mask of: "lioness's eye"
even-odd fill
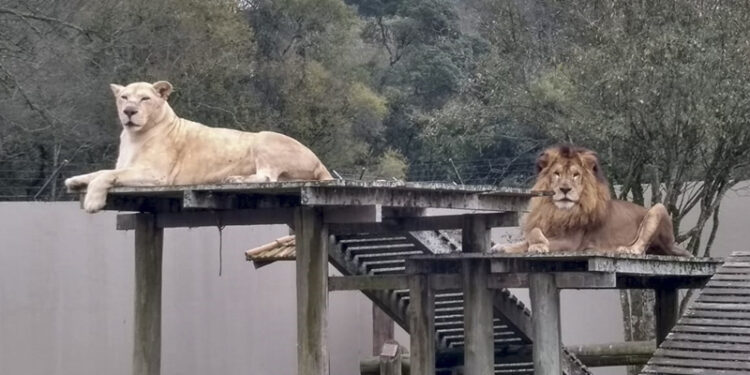
[[[561,176],[560,175],[560,173],[558,172],[554,172],[554,176],[557,177]]]
[[[150,100],[150,97],[143,97],[142,96],[141,101],[145,101]]]
[[[575,178],[579,178],[580,176],[580,174],[578,173],[576,173],[572,176]]]
[[[121,96],[122,99],[127,100],[127,96],[125,95]]]

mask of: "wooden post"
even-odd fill
[[[395,340],[389,340],[388,342],[384,343],[379,354],[379,371],[380,375],[402,375],[402,353],[401,346]]]
[[[464,375],[483,375],[493,373],[494,369],[493,297],[493,292],[488,288],[489,270],[489,261],[478,259],[473,260],[465,260],[462,264],[462,282],[464,298],[464,332],[465,338],[464,361]],[[484,217],[473,215],[466,215],[462,232],[462,247],[464,253],[477,253],[486,252],[490,247],[490,230]]]
[[[297,299],[297,357],[298,375],[329,375],[327,343],[328,273],[328,258],[327,245],[328,237],[327,228],[323,223],[323,215],[319,209],[308,207],[300,207],[297,211],[295,217],[296,245],[296,277]]]
[[[373,320],[372,324],[373,330],[373,355],[379,355],[382,351],[383,345],[394,339],[394,333],[395,325],[393,319],[389,316],[379,307],[373,303],[372,308]]]
[[[411,375],[435,375],[435,347],[436,341],[435,337],[434,316],[434,290],[430,287],[428,275],[423,274],[414,274],[409,277],[410,300],[408,308],[408,319],[410,332],[411,360]]]
[[[662,343],[676,323],[679,317],[679,306],[678,289],[672,288],[655,289],[655,297],[654,310],[656,330],[656,342],[657,346]]]
[[[533,345],[533,352],[534,374],[539,375],[561,375],[561,339],[560,316],[560,300],[559,291],[556,287],[554,274],[548,273],[530,273],[529,278],[529,286],[532,311]]]
[[[161,295],[162,273],[163,229],[156,228],[154,215],[147,214],[138,214],[135,219],[135,285],[134,308],[134,328],[133,375],[160,375],[161,335]]]

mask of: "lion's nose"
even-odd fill
[[[122,111],[129,117],[131,117],[134,115],[138,113],[138,111],[134,108],[127,108]]]
[[[561,187],[560,190],[563,194],[565,194],[569,193],[572,189],[569,187]]]

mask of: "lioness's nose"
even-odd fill
[[[131,117],[136,114],[137,114],[138,111],[134,108],[126,108],[122,111],[129,117]]]
[[[560,187],[560,191],[564,194],[565,194],[569,193],[572,189],[569,187]]]

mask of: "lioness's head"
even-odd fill
[[[119,118],[121,123],[126,130],[136,132],[141,132],[160,122],[169,114],[167,100],[169,95],[172,91],[172,85],[168,82],[164,81],[160,81],[155,83],[138,82],[123,86],[111,83],[110,87],[115,97]]]

